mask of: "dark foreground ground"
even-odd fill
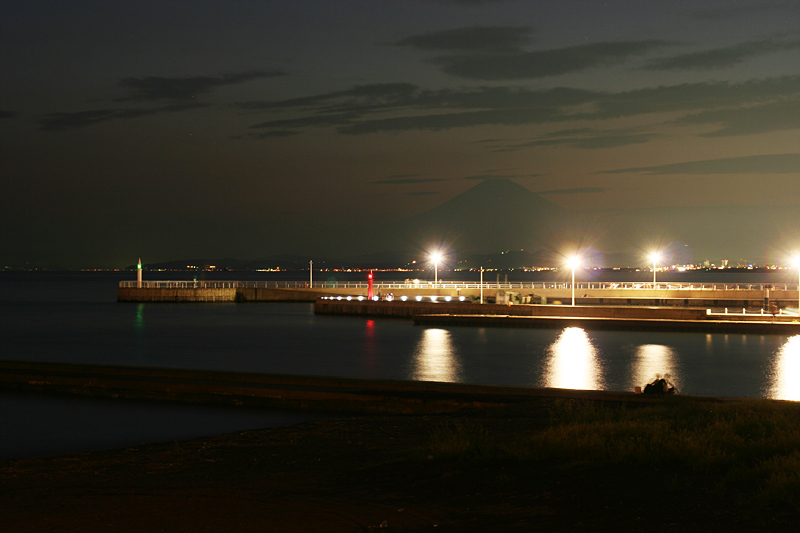
[[[457,460],[433,456],[427,451],[434,429],[464,418],[481,425],[496,440],[511,439],[517,432],[547,425],[550,401],[543,399],[525,405],[471,411],[465,415],[379,416],[332,420],[112,451],[0,462],[0,532],[171,531],[367,531],[380,529],[403,531],[796,531],[800,517],[790,510],[769,508],[752,501],[747,485],[721,486],[719,476],[625,467],[594,466],[566,461],[547,463],[539,461]]]

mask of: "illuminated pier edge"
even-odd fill
[[[394,301],[429,300],[444,302],[451,300],[512,304],[571,304],[574,291],[574,305],[604,306],[611,305],[673,307],[701,307],[726,314],[794,316],[798,317],[797,307],[800,295],[793,284],[771,284],[723,283],[659,284],[655,288],[649,283],[580,282],[573,284],[566,282],[513,282],[490,283],[416,282],[373,282],[373,299]],[[218,281],[184,281],[160,280],[141,281],[119,281],[118,301],[154,302],[159,301],[300,301],[313,302],[320,298],[368,297],[369,283],[320,281],[316,282]]]

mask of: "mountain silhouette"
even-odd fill
[[[491,179],[483,181],[465,192],[422,214],[405,219],[394,227],[396,234],[405,236],[406,244],[425,243],[432,247],[439,245],[458,250],[462,253],[486,253],[504,250],[538,249],[547,248],[553,235],[560,231],[559,226],[568,216],[564,209],[544,199],[538,195],[508,179]]]

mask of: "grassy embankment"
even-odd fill
[[[481,425],[466,419],[441,424],[433,431],[429,446],[417,451],[440,459],[472,462],[533,463],[544,461],[584,469],[600,468],[606,471],[616,466],[648,472],[671,472],[678,476],[712,480],[710,488],[736,494],[754,504],[766,507],[779,507],[795,512],[800,511],[800,404],[763,400],[722,403],[699,402],[673,396],[653,406],[605,406],[588,402],[558,400],[551,412],[551,424],[543,430],[521,428],[513,438],[496,439]],[[680,490],[679,481],[674,488]]]

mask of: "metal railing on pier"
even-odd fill
[[[369,287],[367,282],[337,281],[320,281],[311,283],[300,281],[177,281],[161,280],[159,281],[143,281],[140,287],[157,289],[178,288],[184,289],[203,288],[229,288],[344,289],[363,289]],[[641,290],[744,291],[763,291],[767,289],[781,291],[797,290],[797,286],[790,284],[745,284],[671,283],[613,282],[576,282],[575,286],[576,290]],[[572,284],[568,282],[507,282],[503,283],[491,282],[480,283],[474,282],[374,282],[373,289],[479,289],[520,290],[572,289]],[[138,281],[120,281],[119,288],[138,288]]]

